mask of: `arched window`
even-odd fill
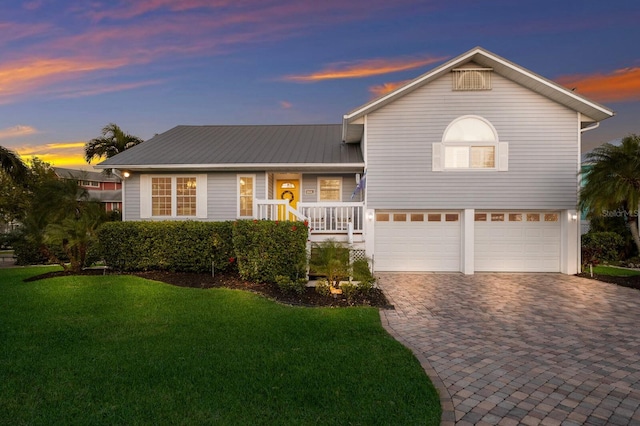
[[[479,116],[462,116],[451,122],[444,132],[441,144],[434,144],[434,171],[445,169],[483,169],[506,170],[507,154],[508,146],[504,143],[500,143],[497,132],[490,122]]]

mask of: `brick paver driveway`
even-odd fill
[[[572,425],[591,424],[640,425],[640,291],[561,274],[478,274],[471,276],[456,274],[379,274],[379,283],[396,309],[381,312],[382,319],[388,329],[419,356],[440,391],[444,410],[443,423],[469,424],[532,425]]]

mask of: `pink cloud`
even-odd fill
[[[72,91],[61,96],[64,98],[75,98],[80,97],[100,95],[100,94],[116,92],[130,90],[138,88],[161,84],[165,82],[164,80],[147,80],[149,81],[144,81],[128,83],[99,85],[81,90]]]
[[[285,101],[279,101],[281,108],[285,109],[289,109],[293,107],[293,104],[291,102]]]
[[[310,74],[291,75],[283,77],[284,81],[309,82],[334,79],[359,78],[385,74],[408,70],[417,68],[441,61],[446,58],[429,58],[418,59],[414,58],[392,59],[375,59],[351,62],[345,62],[330,65],[324,69]]]
[[[113,69],[123,66],[124,62],[120,60],[97,60],[77,58],[32,58],[25,60],[0,64],[0,103],[5,103],[12,100],[16,95],[34,90],[46,85],[74,78],[85,73],[94,72],[98,70]]]
[[[376,85],[369,87],[369,90],[375,98],[376,97],[382,96],[388,93],[392,92],[408,83],[408,82],[412,80],[402,80],[404,81],[393,82],[389,82],[378,85]]]
[[[25,125],[18,125],[8,128],[0,129],[0,139],[12,139],[24,136],[26,136],[38,133],[37,129],[31,126]]]
[[[588,75],[572,75],[559,77],[556,81],[566,87],[573,89],[578,93],[601,102],[612,102],[635,101],[640,100],[640,67],[630,67],[612,71],[606,74],[599,73]]]

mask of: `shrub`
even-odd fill
[[[290,277],[280,275],[276,277],[276,283],[280,289],[284,293],[292,293],[300,295],[304,293],[306,289],[306,285],[307,281],[304,277],[293,281]]]
[[[312,248],[310,263],[310,267],[316,272],[322,274],[326,277],[330,284],[337,288],[340,278],[345,278],[349,276],[349,249],[342,244],[331,239],[315,244]]]
[[[42,242],[36,240],[21,230],[19,230],[12,234],[12,244],[17,265],[32,265],[45,264],[49,263],[49,257]]]
[[[351,282],[344,282],[340,284],[340,287],[343,294],[349,303],[350,302],[351,302],[356,294],[357,294],[359,289],[357,285]]]
[[[331,287],[330,283],[326,280],[318,280],[316,283],[315,289],[318,294],[325,296],[329,296],[331,293]]]
[[[140,222],[109,222],[102,225],[98,232],[101,254],[108,265],[118,270],[128,271],[143,270],[163,270],[193,272],[211,272],[212,260],[217,271],[227,270],[235,264],[235,257],[232,245],[232,222],[163,221],[159,222],[142,221]]]
[[[288,276],[292,281],[306,276],[306,264],[307,260],[306,245],[309,231],[303,222],[284,222],[272,221],[240,220],[233,223],[233,246],[236,254],[238,270],[242,278],[256,282],[276,282],[276,276]]]
[[[594,232],[582,235],[582,256],[583,264],[596,264],[602,262],[609,262],[619,260],[620,254],[620,250],[624,243],[623,239],[619,234],[612,232]]]
[[[353,262],[352,269],[352,273],[354,281],[359,281],[358,289],[361,294],[365,295],[369,295],[373,287],[375,282],[375,278],[371,272],[368,260],[363,259]]]

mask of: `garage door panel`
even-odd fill
[[[559,221],[513,221],[479,221],[475,222],[475,271],[500,272],[560,272],[560,241],[561,229]],[[527,212],[522,212],[522,218],[528,218]],[[487,217],[492,218],[491,212],[487,212]],[[546,217],[541,213],[540,218]],[[535,214],[539,212],[528,212]]]
[[[401,222],[385,221],[377,221],[375,225],[375,266],[377,271],[460,271],[460,222],[432,221]],[[411,212],[406,214],[408,218],[416,212]],[[427,214],[432,212],[420,212],[427,218]],[[389,216],[393,218],[393,213]]]

